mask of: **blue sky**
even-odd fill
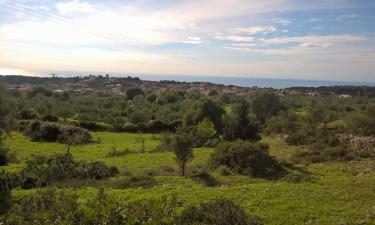
[[[375,0],[317,0],[313,1],[291,0],[213,0],[207,1],[187,0],[133,0],[129,1],[111,0],[107,1],[81,0],[54,1],[50,0],[0,0],[0,74],[19,73],[34,75],[47,75],[53,71],[64,75],[64,71],[85,71],[96,73],[180,74],[313,79],[364,81],[375,82]]]

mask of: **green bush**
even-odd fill
[[[9,209],[1,219],[4,224],[14,225],[35,224],[41,225],[58,224],[91,225],[107,224],[116,225],[130,224],[159,225],[191,225],[195,224],[216,225],[261,225],[260,220],[246,215],[243,208],[233,203],[232,201],[223,199],[200,204],[197,206],[190,206],[181,212],[182,205],[182,201],[175,196],[164,196],[160,198],[142,199],[137,199],[125,204],[115,199],[113,195],[109,195],[101,188],[95,196],[82,203],[78,201],[79,197],[76,193],[69,191],[53,189],[49,188],[44,190],[39,190],[34,194],[22,198],[18,201],[8,203]]]
[[[211,155],[210,158],[210,165],[215,169],[221,166],[226,166],[232,170],[237,173],[256,177],[271,178],[277,178],[281,176],[285,173],[285,169],[281,166],[275,158],[268,153],[268,145],[257,143],[248,142],[248,141],[237,140],[233,142],[225,142],[219,145]]]
[[[0,166],[4,166],[7,165],[9,161],[8,156],[8,152],[6,148],[0,145]]]
[[[58,123],[50,122],[45,122],[36,120],[31,122],[24,131],[24,134],[30,137],[32,141],[39,141],[58,142],[68,144],[83,144],[91,142],[91,137],[90,133],[86,130],[82,128],[74,126],[62,125]]]
[[[353,149],[346,145],[329,146],[321,145],[316,143],[309,146],[305,149],[294,154],[292,158],[295,162],[304,163],[317,163],[335,161],[346,161],[353,160],[359,158]]]
[[[198,171],[193,171],[193,173],[191,176],[191,178],[199,183],[209,187],[212,187],[220,185],[221,183],[207,171],[205,170],[202,170]]]
[[[108,124],[95,122],[96,121],[79,121],[76,126],[78,126],[85,129],[92,131],[106,131],[110,129],[110,126]]]
[[[113,185],[116,188],[122,189],[129,188],[140,188],[138,187],[145,188],[149,188],[155,185],[156,185],[157,181],[151,176],[132,176],[127,178],[116,180]]]
[[[78,195],[69,193],[66,191],[57,191],[53,189],[48,189],[46,190],[39,190],[33,195],[22,198],[19,203],[13,204],[3,220],[4,224],[14,225],[35,224],[41,225],[58,224],[85,224],[82,212],[79,208],[78,201]]]
[[[189,139],[190,142],[194,148],[199,147],[214,147],[218,144],[219,140],[219,137],[214,129],[202,129],[195,126],[184,126],[186,127],[181,127],[177,130],[176,134],[185,136],[186,139]]]
[[[190,207],[184,210],[179,218],[178,224],[183,225],[193,225],[197,224],[212,225],[234,225],[232,224],[241,225],[260,225],[263,223],[258,219],[247,216],[243,208],[237,205],[230,200],[222,199],[217,200]]]
[[[111,151],[107,153],[107,157],[117,157],[126,155],[131,153],[131,151],[127,148],[126,148],[123,150],[116,150],[116,149],[114,146]]]
[[[42,121],[51,122],[58,122],[59,120],[59,118],[55,116],[51,115],[46,115],[41,118]]]
[[[26,161],[26,166],[20,173],[20,186],[25,189],[46,186],[56,182],[71,179],[104,179],[110,177],[112,177],[118,173],[118,169],[115,167],[110,167],[99,161],[90,162],[82,161],[75,161],[70,153],[65,154],[56,154],[48,157],[41,155],[35,155],[30,159]]]

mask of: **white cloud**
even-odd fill
[[[235,29],[237,32],[250,34],[254,35],[253,34],[261,33],[265,34],[271,32],[275,32],[278,30],[273,26],[252,26],[254,27],[241,28],[237,28]]]
[[[254,43],[234,43],[236,44],[231,44],[231,46],[235,46],[246,47],[253,47],[258,46]]]
[[[282,25],[285,26],[289,25],[291,23],[290,20],[289,20],[282,18],[276,18],[272,20],[274,22]]]
[[[336,19],[337,21],[348,20],[355,19],[359,17],[358,15],[354,14],[343,14],[345,15],[341,15],[337,18]]]
[[[254,40],[256,38],[252,37],[244,36],[234,35],[230,35],[224,36],[218,35],[214,37],[214,39],[223,40],[233,41],[240,42],[250,42]]]
[[[307,21],[311,22],[318,22],[324,20],[321,18],[312,18]]]
[[[279,44],[298,43],[332,43],[330,44],[336,43],[355,42],[364,41],[368,39],[368,38],[364,36],[348,35],[329,35],[327,36],[312,36],[290,37],[279,37],[267,39],[259,39],[261,43],[266,44]]]
[[[88,2],[82,2],[79,0],[72,0],[74,1],[64,2],[58,2],[56,5],[57,10],[62,13],[69,13],[78,12],[87,13],[91,13],[96,11],[96,6]]]
[[[183,41],[180,41],[180,43],[193,44],[201,44],[203,42],[201,38],[200,37],[196,37],[192,36],[193,37],[188,37],[187,40]]]
[[[176,23],[174,26],[178,29],[184,30],[187,29],[195,29],[197,28],[195,23],[193,22],[186,24],[182,24]]]
[[[298,46],[305,48],[309,48],[324,47],[329,47],[333,45],[330,43],[310,43],[306,42],[308,43],[303,43]]]

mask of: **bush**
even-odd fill
[[[299,152],[298,152],[293,155],[293,159],[295,162],[304,163],[317,163],[333,161],[347,161],[357,159],[359,156],[356,155],[354,151],[350,147],[346,145],[330,146],[324,146],[316,144],[315,144],[308,146],[308,148]]]
[[[225,165],[223,165],[219,166],[216,170],[217,172],[223,176],[227,176],[231,174],[230,168],[229,167]]]
[[[91,142],[91,137],[90,133],[86,130],[80,127],[63,125],[57,123],[51,122],[45,122],[34,120],[36,121],[31,122],[24,131],[24,134],[30,137],[32,141],[42,141],[55,142],[57,141],[61,143],[70,144],[83,144]]]
[[[38,116],[38,112],[34,109],[30,108],[32,109],[25,109],[21,110],[18,114],[18,118],[22,120],[36,119]]]
[[[26,161],[26,166],[20,173],[20,183],[21,187],[26,189],[38,187],[43,187],[59,181],[63,181],[69,179],[104,179],[110,177],[112,177],[118,173],[118,169],[115,167],[110,167],[99,161],[92,162],[78,161],[74,160],[71,154],[67,153],[68,154],[56,154],[48,157],[40,155],[35,155],[30,159]]]
[[[6,215],[4,220],[4,224],[20,225],[27,224],[42,224],[40,225],[49,224],[83,224],[83,216],[82,212],[79,208],[78,199],[78,195],[69,193],[66,191],[57,191],[53,189],[49,189],[45,190],[39,190],[34,194],[30,196],[24,197],[20,200],[19,204],[14,204]]]
[[[237,205],[230,200],[222,199],[217,200],[190,207],[184,210],[180,216],[178,224],[185,225],[205,224],[206,225],[234,225],[232,224],[241,225],[260,225],[262,224],[259,219],[254,218],[247,216],[243,208]]]
[[[9,160],[8,161],[8,156],[7,152],[9,152],[2,146],[0,146],[0,166],[4,166],[7,165],[7,164]]]
[[[55,116],[51,115],[46,115],[41,118],[42,121],[51,122],[58,122],[59,120],[59,118]]]
[[[107,157],[117,157],[126,155],[131,153],[131,151],[127,148],[126,148],[123,150],[116,150],[116,149],[114,146],[111,151],[107,153]]]
[[[233,142],[225,142],[219,145],[211,155],[210,158],[210,163],[213,168],[217,168],[221,166],[226,166],[235,172],[242,174],[256,177],[271,178],[277,178],[284,174],[285,170],[277,161],[277,160],[268,153],[268,145],[263,144],[259,143],[255,143],[244,141],[238,140]]]
[[[209,187],[213,187],[219,185],[220,183],[219,181],[205,170],[200,170],[202,171],[194,171],[192,175],[191,176],[192,179],[204,185]]]
[[[131,177],[118,180],[114,181],[114,187],[117,188],[121,189],[130,188],[139,188],[137,187],[145,188],[149,188],[155,185],[156,185],[157,182],[153,177],[149,176],[131,176]]]
[[[344,141],[340,140],[340,136],[337,135],[336,132],[329,129],[321,128],[316,130],[315,136],[313,136],[314,140],[307,144],[305,149],[294,154],[293,157],[294,161],[298,162],[307,163],[315,163],[333,161],[345,161],[357,159],[363,157],[370,157],[374,155],[373,150],[361,148],[362,149],[356,149]]]
[[[216,130],[206,129],[199,129],[198,127],[194,126],[185,126],[187,127],[182,127],[177,130],[176,134],[185,136],[186,139],[189,139],[190,143],[191,143],[193,148],[200,147],[215,147],[218,143],[220,140],[219,141],[219,137],[215,131]]]
[[[110,126],[106,124],[102,123],[98,123],[94,121],[81,121],[76,125],[78,126],[85,129],[92,131],[105,131],[109,130]]]
[[[86,130],[82,128],[74,126],[61,126],[60,129],[60,133],[57,139],[58,142],[68,144],[74,145],[83,144],[89,143],[91,140],[91,134]]]
[[[8,164],[9,163],[17,163],[18,161],[18,160],[15,153],[10,151],[5,147],[0,145],[0,166],[4,166]]]
[[[0,192],[5,192],[10,190],[17,186],[18,186],[19,182],[19,177],[17,174],[13,173],[5,172],[4,170],[0,170]]]
[[[12,202],[8,201],[9,210],[2,219],[3,224],[19,225],[28,224],[39,224],[43,225],[52,224],[110,224],[117,225],[124,224],[175,225],[205,224],[206,225],[261,225],[262,223],[257,219],[246,215],[243,208],[228,200],[217,200],[195,206],[188,207],[179,214],[183,202],[174,195],[170,196],[164,196],[160,198],[137,199],[125,204],[116,200],[114,196],[108,194],[101,188],[95,196],[87,201],[80,204],[78,200],[79,196],[75,193],[63,190],[59,191],[50,188],[45,190],[37,190],[35,194],[28,195],[16,202]]]

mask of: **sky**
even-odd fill
[[[136,74],[195,75],[206,75],[244,77],[355,81],[375,82],[375,0],[369,0],[185,0],[57,0],[0,0],[0,74],[48,75],[53,72],[62,75],[79,75],[83,73],[112,73],[128,75]]]

